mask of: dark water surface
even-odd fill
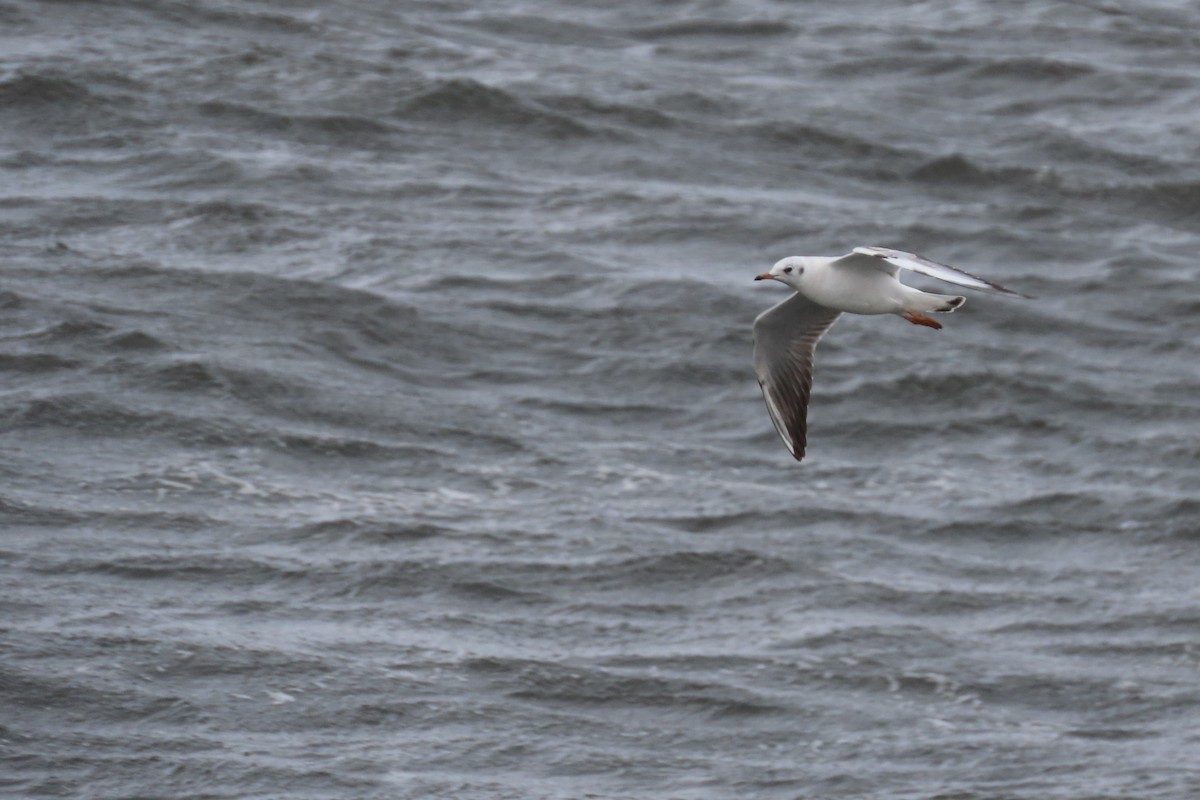
[[[911,798],[957,800],[1200,797],[1200,5],[1195,2],[588,2],[0,2],[0,794],[27,798]],[[785,254],[839,254],[860,243],[913,249],[1036,296],[1031,302],[976,295],[937,332],[889,318],[844,318],[819,350],[807,462],[794,464],[772,430],[751,372],[749,323],[785,291],[750,280]]]

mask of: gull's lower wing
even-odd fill
[[[877,267],[882,261],[894,269],[903,269],[969,288],[1020,297],[1026,296],[995,283],[947,265],[936,262],[915,254],[883,247],[865,246],[854,248],[853,253],[834,262],[861,263],[861,257],[876,259]]]
[[[811,388],[813,354],[817,343],[842,312],[816,305],[798,293],[758,315],[754,323],[754,363],[758,381],[774,426],[790,452],[798,461],[803,459],[806,447],[806,425],[807,409]]]

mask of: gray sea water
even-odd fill
[[[0,795],[35,798],[551,798],[1067,800],[1200,798],[1200,2],[821,2],[730,0],[233,2],[0,0]],[[843,318],[819,347],[806,462],[794,463],[772,430],[750,366],[750,322],[787,291],[751,280],[783,255],[843,253],[863,243],[913,250],[1036,296],[1030,301],[974,294],[939,333],[892,318]]]

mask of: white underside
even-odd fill
[[[901,313],[911,305],[915,297],[925,294],[903,285],[894,277],[880,270],[836,269],[826,267],[804,284],[803,293],[818,304],[846,312],[867,315]]]

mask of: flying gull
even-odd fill
[[[806,443],[806,416],[811,387],[813,354],[819,340],[843,312],[868,315],[895,314],[912,323],[939,330],[943,325],[925,314],[932,312],[951,312],[965,303],[965,297],[922,292],[899,282],[898,273],[903,269],[972,289],[1020,297],[1026,296],[952,267],[906,252],[884,247],[856,247],[852,253],[838,257],[791,256],[781,260],[754,280],[776,280],[794,289],[795,294],[759,315],[753,324],[755,370],[771,418],[785,445],[798,462],[804,458]]]

